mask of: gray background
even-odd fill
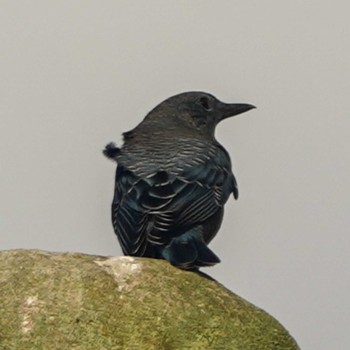
[[[350,140],[349,103],[350,73],[349,6],[347,1],[282,1],[278,0],[206,1],[98,1],[77,0],[73,1],[0,1],[0,160],[0,249],[37,248],[56,251],[78,251],[94,254],[117,255],[121,253],[110,223],[110,204],[112,196],[115,166],[101,155],[101,150],[107,142],[120,139],[120,134],[134,127],[150,109],[168,96],[187,90],[205,90],[228,102],[248,102],[257,105],[258,109],[223,122],[217,130],[217,138],[231,153],[241,195],[238,202],[228,201],[224,226],[210,247],[223,259],[221,264],[206,271],[236,293],[267,310],[284,324],[296,338],[303,349],[349,349],[350,340],[349,265],[349,202]]]

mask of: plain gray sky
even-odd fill
[[[181,0],[115,1],[0,1],[0,8],[0,249],[35,248],[57,251],[76,251],[94,254],[117,255],[122,254],[110,223],[110,204],[113,192],[115,165],[103,157],[101,151],[107,142],[120,139],[120,134],[134,127],[154,105],[171,95],[188,90],[206,90],[225,102],[247,102],[257,105],[258,109],[221,123],[216,137],[230,151],[240,190],[240,200],[228,202],[223,227],[211,245],[223,261],[217,267],[204,270],[233,291],[271,313],[291,332],[303,350],[349,349],[350,339],[349,205],[350,139],[349,102],[350,76],[349,3],[345,1],[307,1],[253,0],[229,1]]]

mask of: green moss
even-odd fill
[[[0,319],[0,350],[18,349],[22,350],[33,349],[73,349],[77,350],[104,349],[176,349],[297,350],[298,346],[285,329],[270,315],[229,291],[215,281],[206,278],[202,275],[177,269],[162,260],[123,258],[111,258],[91,256],[80,254],[65,254],[18,250],[0,252],[0,308],[2,312]]]

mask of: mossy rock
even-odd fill
[[[161,260],[125,257],[114,258],[66,253],[52,253],[40,251],[20,250],[0,252],[0,350],[55,349],[95,350],[132,349],[143,350],[182,349],[297,350],[298,346],[286,330],[270,315],[231,292],[215,281],[197,273],[180,270]]]

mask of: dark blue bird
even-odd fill
[[[175,266],[185,269],[195,269],[216,264],[221,261],[207,246],[221,226],[225,204],[232,192],[236,200],[238,196],[237,184],[231,169],[231,162],[228,152],[218,143],[214,135],[216,125],[225,118],[245,112],[255,107],[249,104],[230,104],[222,103],[210,94],[202,92],[187,92],[168,98],[152,110],[139,125],[132,130],[123,134],[125,142],[120,149],[111,143],[106,146],[103,154],[117,162],[114,199],[112,205],[112,221],[115,232],[125,255],[165,259]]]

